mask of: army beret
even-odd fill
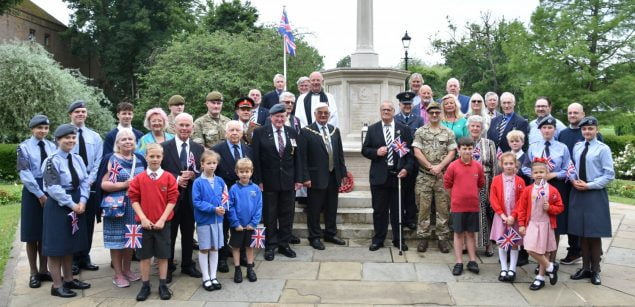
[[[435,101],[431,101],[433,102],[430,102],[426,108],[426,111],[430,111],[432,109],[436,109],[441,110],[440,104]]]
[[[403,92],[399,93],[396,97],[399,101],[401,103],[407,104],[411,104],[414,97],[415,97],[415,93],[408,91],[407,92]]]
[[[170,97],[168,101],[168,106],[181,105],[185,104],[185,102],[184,97],[183,97],[180,95],[174,95]]]
[[[286,112],[286,109],[284,105],[282,104],[277,104],[275,105],[269,109],[269,114],[272,115],[280,113]]]
[[[580,122],[578,126],[580,127],[587,126],[596,126],[598,125],[598,121],[595,117],[591,116],[587,116],[589,117],[584,117]]]
[[[72,113],[75,109],[80,108],[86,108],[86,104],[85,101],[81,100],[78,100],[73,102],[69,105],[68,112],[68,113]]]
[[[255,103],[252,98],[246,97],[241,97],[234,102],[235,108],[235,109],[244,108],[253,108]]]
[[[209,93],[208,93],[206,97],[206,101],[223,101],[223,97],[221,93],[217,91],[213,91]]]
[[[38,114],[39,115],[35,115],[30,121],[29,124],[29,128],[32,129],[40,125],[50,125],[50,123],[48,117],[44,115]]]
[[[556,126],[556,122],[555,118],[551,117],[552,116],[547,116],[539,122],[537,127],[540,128],[545,125],[551,125],[555,127]]]
[[[76,127],[70,124],[62,124],[64,125],[60,125],[55,131],[54,134],[55,138],[60,138],[65,136],[69,134],[76,134]]]

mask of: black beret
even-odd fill
[[[62,125],[61,125],[55,130],[54,135],[55,138],[60,138],[65,136],[69,134],[76,134],[76,127],[70,124],[64,124]]]
[[[86,106],[86,105],[85,101],[81,100],[78,100],[73,102],[69,105],[68,112],[68,113],[72,113],[75,109],[80,108],[85,108]]]
[[[551,125],[555,127],[556,126],[556,122],[555,118],[551,117],[552,116],[547,116],[538,123],[537,127],[540,128],[545,125]]]
[[[272,115],[280,113],[286,112],[286,109],[284,105],[282,104],[277,104],[275,105],[269,109],[269,114]]]
[[[591,116],[587,116],[589,117],[584,117],[580,122],[578,126],[580,127],[587,126],[596,126],[598,125],[598,121],[595,117]]]
[[[235,108],[235,109],[244,108],[253,108],[255,104],[255,103],[252,98],[246,97],[241,97],[234,102]]]
[[[40,125],[50,125],[50,123],[47,116],[39,114],[37,115],[36,115],[30,120],[29,124],[29,128],[32,129]]]
[[[414,97],[415,97],[415,93],[408,91],[407,92],[403,92],[399,93],[396,97],[399,101],[401,103],[407,104],[411,104]]]

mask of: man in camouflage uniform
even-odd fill
[[[168,108],[170,112],[168,116],[168,120],[166,128],[166,131],[172,134],[176,134],[175,129],[175,117],[180,113],[184,112],[184,106],[185,102],[184,98],[180,95],[173,95],[168,102]]]
[[[416,131],[412,145],[414,153],[419,165],[419,172],[416,182],[416,201],[419,209],[417,235],[422,238],[417,248],[418,252],[426,252],[428,245],[428,241],[431,236],[430,216],[432,203],[434,198],[436,213],[436,225],[435,232],[439,239],[438,246],[442,253],[449,253],[448,237],[449,233],[448,220],[449,216],[450,198],[443,186],[443,177],[446,167],[454,158],[457,147],[454,132],[440,124],[440,104],[434,101],[429,103],[426,110],[428,115],[429,122]]]
[[[200,117],[194,121],[193,137],[193,141],[204,146],[205,148],[210,149],[218,143],[225,140],[225,129],[226,123],[230,121],[230,119],[220,114],[223,102],[223,97],[221,93],[216,91],[212,91],[206,97],[206,104],[208,111],[208,113]]]

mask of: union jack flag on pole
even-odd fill
[[[480,147],[476,146],[473,151],[472,156],[474,160],[479,161],[480,161],[481,157],[481,152]]]
[[[576,168],[572,160],[569,160],[569,163],[566,172],[566,176],[565,181],[573,180],[577,180],[578,175],[577,174]]]
[[[221,196],[221,206],[226,209],[224,210],[229,210],[229,196],[227,188],[227,185],[225,185]]]
[[[141,242],[143,229],[141,225],[137,224],[126,224],[126,230],[125,235],[124,235],[127,240],[124,246],[126,248],[139,248],[143,247]]]
[[[71,230],[73,236],[79,229],[78,223],[78,219],[77,214],[73,211],[68,214],[71,220]]]
[[[546,163],[549,169],[549,171],[552,171],[555,167],[556,166],[554,161],[550,158],[552,157],[547,157],[545,158],[546,162]]]
[[[199,172],[196,167],[196,164],[194,155],[191,151],[189,154],[188,162],[187,160],[187,166],[189,170],[190,168],[191,167],[194,172],[199,173]]]
[[[107,179],[113,183],[116,183],[117,181],[117,177],[120,173],[120,171],[124,168],[118,163],[119,162],[115,160],[112,165],[111,170],[110,168],[109,179]]]
[[[265,248],[265,227],[257,227],[254,231],[251,237],[251,240],[250,247],[255,248]]]
[[[497,160],[501,160],[500,159],[503,153],[500,147],[498,147],[496,152],[496,156]]]
[[[501,248],[506,251],[510,248],[518,243],[522,238],[512,227],[507,227],[506,231],[504,233],[496,242],[499,246]]]
[[[402,157],[407,154],[410,150],[407,146],[406,142],[402,141],[400,137],[401,136],[399,136],[395,138],[392,144],[393,150],[398,153],[400,157]]]
[[[283,7],[283,11],[278,30],[283,37],[284,43],[284,51],[292,56],[295,56],[295,52],[296,46],[294,41],[294,37],[292,31],[287,15],[286,8]]]

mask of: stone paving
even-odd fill
[[[178,269],[170,286],[174,294],[171,301],[160,301],[156,289],[158,282],[155,267],[152,278],[153,293],[148,301],[137,304],[135,297],[142,284],[135,282],[129,288],[117,289],[111,282],[113,272],[109,266],[109,251],[103,248],[101,228],[96,231],[92,256],[94,262],[100,265],[100,270],[95,272],[83,271],[79,278],[92,284],[92,289],[80,291],[78,297],[69,300],[50,296],[50,283],[44,283],[40,289],[28,289],[28,264],[23,244],[13,244],[20,247],[17,258],[8,264],[4,287],[8,287],[7,296],[0,303],[12,306],[125,306],[139,305],[152,306],[318,306],[345,305],[365,306],[382,305],[457,305],[466,306],[489,305],[512,306],[538,305],[589,306],[603,305],[610,306],[635,306],[635,206],[611,204],[614,237],[603,240],[604,254],[602,265],[602,286],[593,286],[588,280],[574,281],[568,278],[580,265],[562,265],[560,279],[556,286],[548,286],[536,292],[527,289],[534,276],[530,272],[536,265],[530,264],[518,269],[517,281],[513,284],[498,282],[497,277],[500,269],[497,257],[486,257],[479,253],[480,275],[467,272],[457,278],[450,273],[454,262],[453,254],[443,254],[434,248],[423,254],[411,250],[400,256],[395,248],[383,248],[375,252],[368,251],[368,240],[348,240],[347,246],[341,247],[326,243],[326,251],[316,251],[304,242],[294,247],[299,256],[293,260],[278,254],[273,262],[263,261],[261,253],[256,260],[257,283],[251,283],[246,280],[240,284],[232,283],[233,272],[218,274],[224,289],[208,293],[201,287],[199,279],[180,275]],[[558,259],[566,255],[566,248],[561,245]],[[416,242],[408,242],[411,248],[416,247]]]

